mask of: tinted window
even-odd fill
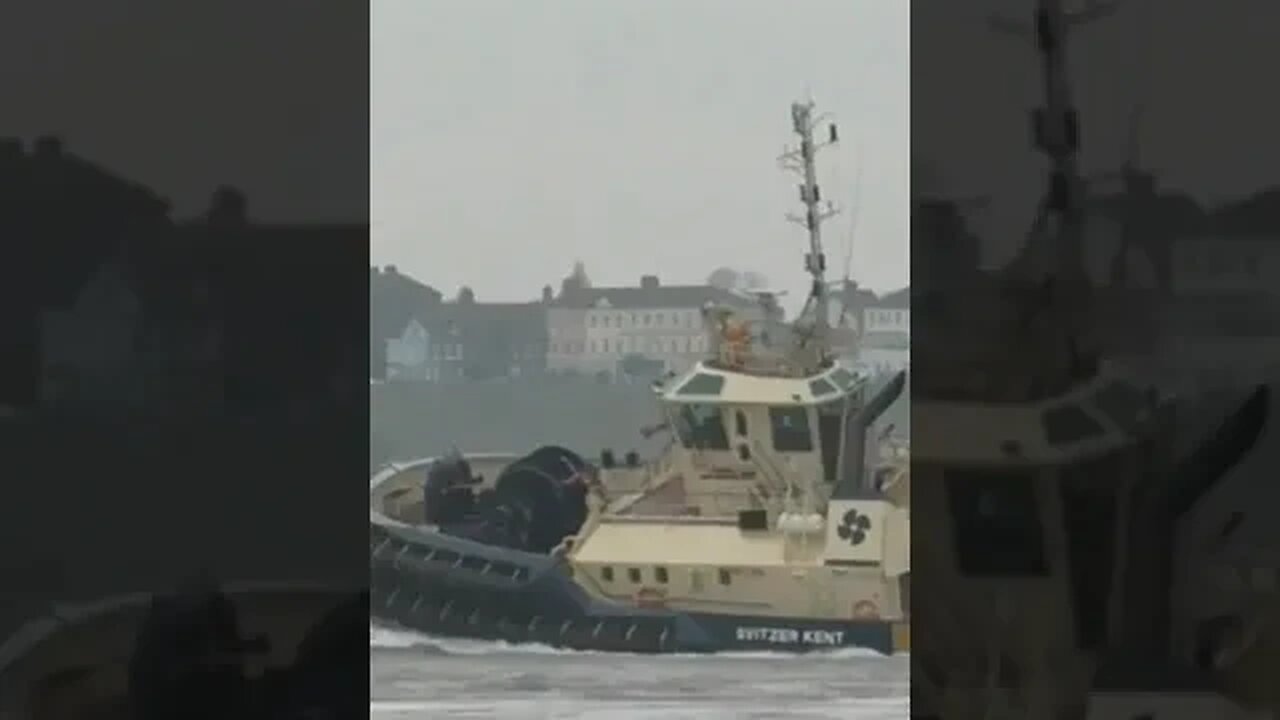
[[[682,405],[677,417],[676,430],[681,443],[687,448],[717,450],[728,450],[729,444],[720,409],[712,405]]]
[[[725,377],[701,373],[694,376],[687,381],[677,390],[677,394],[684,395],[719,395],[725,385]]]
[[[856,380],[856,376],[843,368],[839,368],[832,372],[831,377],[842,386],[847,388],[853,384]]]
[[[809,387],[810,391],[815,397],[819,397],[837,392],[839,390],[825,378],[818,378],[809,382]]]
[[[1094,404],[1110,419],[1122,428],[1129,428],[1141,420],[1141,416],[1149,407],[1147,397],[1141,390],[1122,382],[1114,382],[1096,393],[1093,398]]]
[[[1103,434],[1104,430],[1102,426],[1080,407],[1069,405],[1045,411],[1041,419],[1043,428],[1049,443],[1055,445],[1074,443],[1085,439]]]
[[[806,452],[813,450],[813,443],[808,418],[807,409],[803,407],[770,407],[769,412],[773,445],[778,452]]]
[[[1043,575],[1047,573],[1042,521],[1033,486],[1033,474],[1029,472],[989,470],[954,470],[946,472],[945,481],[959,570],[964,575],[1013,577]]]

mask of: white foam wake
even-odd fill
[[[773,707],[755,701],[748,706],[712,707],[684,701],[671,701],[638,703],[633,699],[622,701],[591,701],[569,698],[539,698],[534,708],[527,699],[508,700],[490,699],[467,701],[371,701],[370,714],[372,718],[460,717],[525,719],[590,720],[740,720],[743,716],[786,717],[801,720],[899,720],[909,714],[909,700],[904,697],[879,699],[853,699],[831,702],[791,704]]]
[[[487,641],[437,637],[405,629],[378,624],[370,624],[370,648],[376,650],[396,650],[417,649],[434,654],[468,656],[493,655],[619,655],[612,652],[562,649],[540,644],[528,643],[515,644],[499,641]],[[712,655],[671,653],[671,657],[703,657],[774,660],[799,655],[780,651],[726,651]],[[829,651],[815,651],[804,654],[808,659],[867,659],[884,657],[878,653],[865,648],[842,648]]]

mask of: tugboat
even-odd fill
[[[814,282],[803,312],[789,328],[777,321],[773,294],[762,293],[765,321],[754,324],[725,307],[704,308],[710,355],[687,372],[655,382],[654,388],[665,422],[645,432],[669,432],[671,443],[656,459],[644,463],[632,452],[620,462],[608,451],[593,463],[562,447],[543,447],[524,457],[458,454],[385,467],[371,480],[371,612],[375,620],[432,634],[630,653],[688,653],[754,650],[808,651],[859,647],[886,654],[909,649],[909,474],[905,450],[896,447],[873,473],[866,468],[867,428],[904,390],[904,372],[878,385],[834,358],[829,345],[825,267],[819,226],[838,210],[821,199],[814,163],[817,150],[838,141],[834,124],[820,143],[813,136],[821,123],[811,102],[792,104],[791,117],[800,145],[779,158],[783,167],[798,172],[805,214],[789,218],[806,228],[810,245],[804,266]]]
[[[916,286],[913,311],[931,330],[915,340],[912,409],[912,462],[919,480],[917,520],[930,529],[930,542],[916,545],[917,585],[929,600],[916,606],[912,624],[929,639],[912,652],[912,716],[922,718],[1262,718],[1276,711],[1250,701],[1274,686],[1275,626],[1257,618],[1200,618],[1174,602],[1175,553],[1187,515],[1256,444],[1271,411],[1268,387],[1254,388],[1213,433],[1179,456],[1181,421],[1188,413],[1188,403],[1110,365],[1094,324],[1099,312],[1081,258],[1081,182],[1074,165],[1079,120],[1069,98],[1064,56],[1068,26],[1092,14],[1069,16],[1060,0],[1039,0],[1029,35],[1038,40],[1047,91],[1046,106],[1034,113],[1037,144],[1049,160],[1049,188],[1023,256],[1007,271],[960,289]]]

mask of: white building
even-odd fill
[[[428,362],[430,356],[431,342],[430,334],[420,321],[413,317],[398,336],[386,340],[386,378],[401,380],[431,380],[431,368]]]
[[[857,362],[866,371],[876,373],[890,373],[908,369],[910,365],[911,314],[909,287],[885,295],[863,308],[860,338],[859,336]]]
[[[47,406],[116,412],[132,410],[144,403],[141,381],[138,371],[136,342],[140,319],[140,303],[126,268],[118,263],[107,263],[91,276],[69,308],[45,311],[42,321],[41,345],[43,365],[42,395]]]
[[[593,288],[576,288],[556,299],[548,308],[548,370],[555,372],[604,373],[618,375],[621,360],[629,356],[638,356],[661,365],[664,371],[683,371],[707,355],[707,337],[701,310],[709,303],[728,305],[739,308],[749,319],[760,319],[762,311],[752,298],[710,286],[662,286],[656,276],[644,276],[637,287]]]

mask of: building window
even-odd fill
[[[747,420],[744,412],[738,409],[735,413],[735,426],[737,435],[745,437],[747,434]]]
[[[639,568],[631,567],[633,568],[628,568],[628,578],[631,583],[637,584],[641,582],[641,572]]]
[[[593,354],[597,351],[597,341],[591,339],[590,344],[590,350]]]
[[[667,568],[659,566],[654,569],[655,581],[661,584],[667,584],[669,581],[669,577]]]
[[[624,318],[623,313],[617,313],[614,317],[614,325],[620,328],[623,326]]]
[[[597,327],[597,316],[593,315],[589,317],[589,326],[593,327]]]
[[[645,314],[643,317],[645,326],[649,326],[651,323],[652,318],[650,314]]]
[[[607,339],[601,340],[602,352],[607,353],[609,352],[609,342]]]
[[[614,574],[612,566],[605,566],[601,568],[601,577],[604,582],[612,582],[614,579]]]
[[[634,326],[638,325],[638,318],[636,313],[630,313],[630,320],[631,324],[634,328]]]
[[[721,568],[718,572],[718,579],[720,584],[726,586],[730,585],[731,581],[731,575],[729,569]]]

